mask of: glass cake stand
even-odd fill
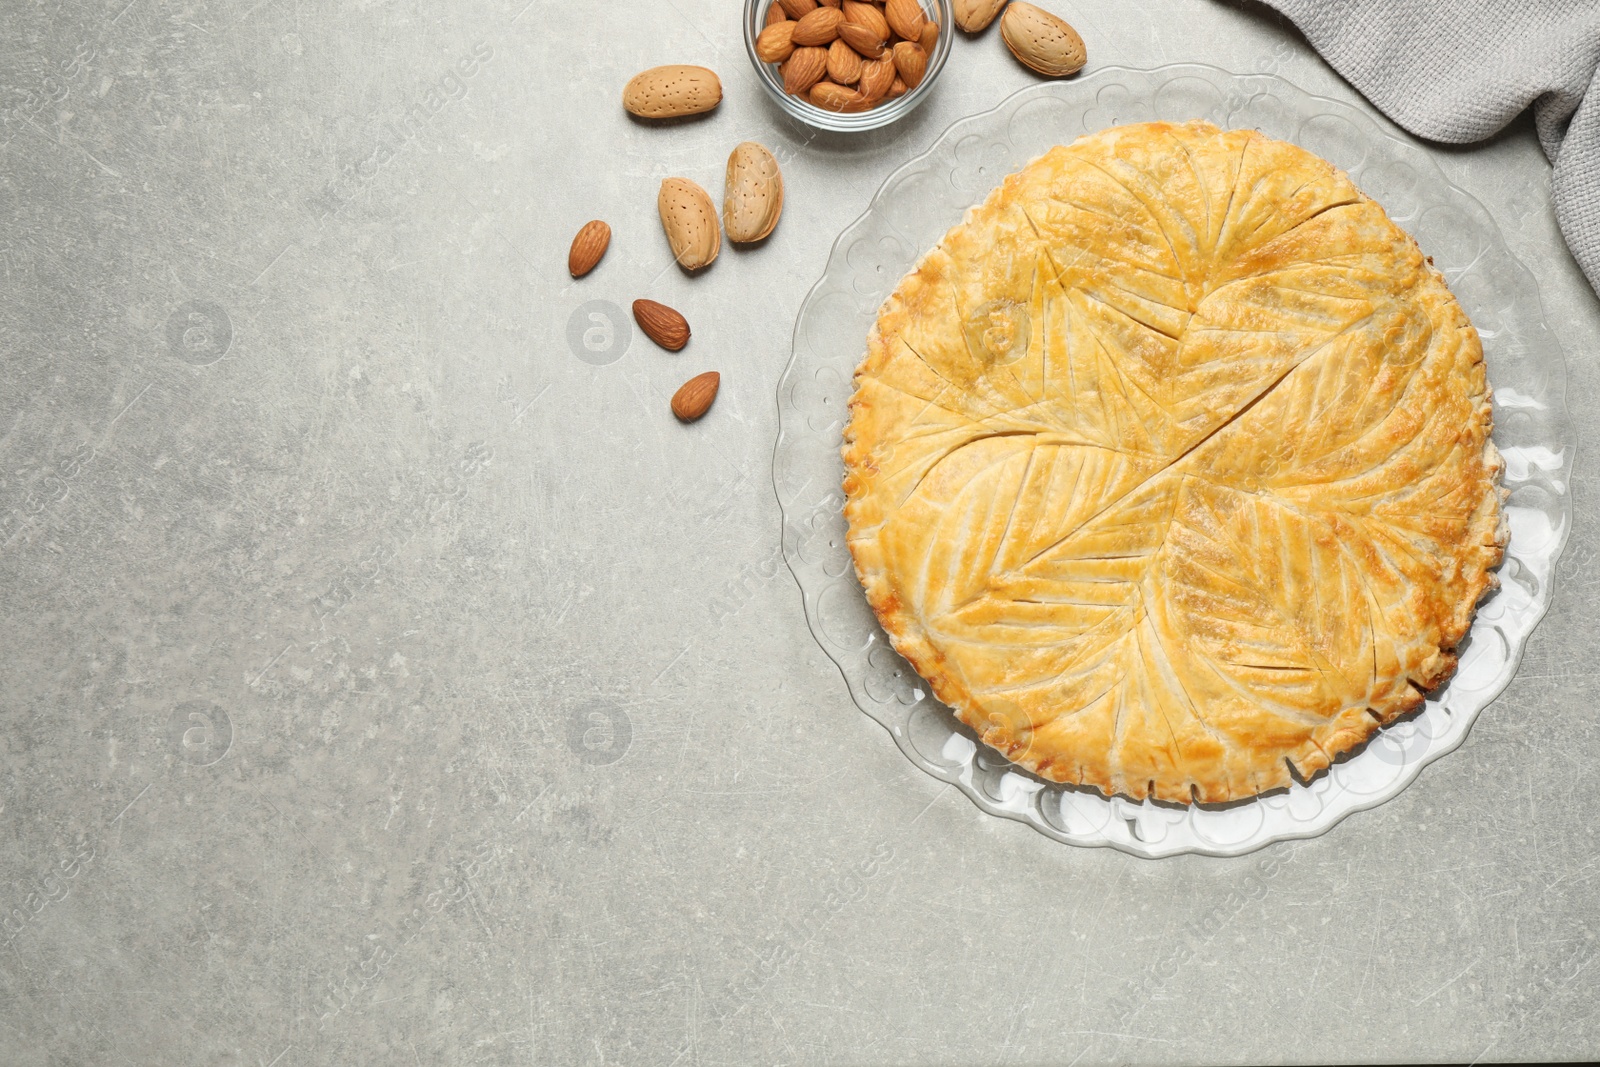
[[[1510,682],[1530,633],[1549,605],[1554,567],[1569,531],[1573,439],[1564,403],[1566,371],[1562,350],[1545,323],[1535,277],[1510,251],[1484,205],[1448,182],[1425,148],[1396,136],[1355,106],[1307,93],[1274,74],[1238,75],[1205,65],[1173,65],[1149,71],[1110,67],[1073,82],[1043,84],[1020,91],[993,110],[954,122],[925,153],[897,169],[834,245],[824,274],[802,305],[794,333],[792,358],[779,385],[780,426],[772,472],[784,519],[781,547],[801,589],[809,629],[840,669],[859,708],[887,729],[906,757],[929,774],[961,789],[979,808],[1069,844],[1111,847],[1148,858],[1180,854],[1239,855],[1279,840],[1316,836],[1346,816],[1393,798],[1429,763],[1460,745],[1476,716]],[[1316,152],[1342,169],[1430,254],[1482,336],[1494,399],[1494,440],[1505,457],[1509,540],[1499,590],[1481,604],[1452,681],[1429,698],[1420,714],[1382,730],[1367,746],[1307,784],[1218,808],[1136,802],[1049,782],[1017,767],[986,746],[941,703],[890,645],[866,601],[846,549],[840,448],[854,372],[878,308],[905,272],[1005,176],[1054,146],[1118,123],[1200,118],[1226,128],[1253,128]]]

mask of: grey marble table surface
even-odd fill
[[[0,54],[0,1064],[1068,1064],[1585,1057],[1598,1051],[1600,794],[1584,784],[1600,758],[1600,544],[1595,497],[1600,304],[1558,239],[1546,163],[1526,122],[1481,147],[1436,150],[1449,178],[1484,201],[1535,274],[1569,362],[1568,401],[1578,434],[1573,525],[1553,599],[1515,680],[1453,752],[1392,801],[1314,838],[1240,858],[1151,860],[1065,846],[991,816],[914,767],[863,713],[809,632],[782,555],[771,473],[777,390],[796,313],[836,237],[895,166],[926,148],[948,124],[1034,82],[990,34],[960,41],[929,104],[894,128],[852,139],[808,137],[765,100],[744,55],[736,3],[509,0],[9,0]],[[1203,61],[1241,72],[1275,71],[1317,94],[1359,100],[1292,30],[1259,7],[1204,1],[1051,0],[1083,32],[1093,66]],[[764,141],[785,159],[786,209],[775,237],[690,279],[672,265],[654,209],[660,179],[684,174],[719,194],[727,152],[741,139]],[[705,63],[723,74],[726,102],[706,119],[653,128],[627,119],[618,97],[631,73],[661,62]],[[696,335],[674,356],[633,331],[608,363],[568,341],[589,300],[624,307],[645,295],[684,309]],[[725,376],[711,416],[687,429],[669,417],[671,390],[705,368]],[[593,216],[617,234],[600,270],[576,283],[565,272],[566,243]]]

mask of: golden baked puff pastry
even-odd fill
[[[1287,142],[1199,123],[1117,126],[1051,151],[1011,176],[925,256],[884,304],[858,371],[844,450],[849,546],[869,601],[896,648],[986,743],[1037,775],[1139,800],[1228,802],[1312,777],[1446,680],[1506,541],[1489,394],[1478,334],[1416,243],[1331,164]]]

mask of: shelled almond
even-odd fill
[[[891,56],[885,55],[881,58],[864,61],[857,89],[869,103],[875,103],[886,98],[897,73]]]
[[[868,103],[860,93],[846,86],[839,85],[830,81],[821,81],[812,87],[808,97],[811,103],[824,110],[839,112],[854,112],[866,110]]]
[[[827,77],[839,85],[853,85],[857,83],[861,75],[864,58],[842,40],[837,39],[830,45],[827,63]]]
[[[592,220],[584,225],[575,236],[569,249],[569,271],[573,278],[582,277],[594,269],[606,252],[611,238],[611,230],[608,224],[600,220]]]
[[[687,320],[681,313],[667,305],[648,299],[638,299],[633,302],[632,309],[635,320],[643,332],[664,349],[671,351],[681,350],[688,343],[691,333]]]
[[[912,41],[919,41],[926,16],[917,0],[887,0],[884,13],[891,30],[903,40]]]
[[[680,386],[671,399],[670,406],[675,416],[682,422],[692,422],[704,416],[714,401],[720,385],[720,374],[713,370],[695,376]]]
[[[824,110],[839,112],[864,111],[904,94],[922,82],[942,28],[923,7],[924,0],[784,0],[771,0],[754,48],[760,61],[777,64],[786,92]]]
[[[919,44],[912,43],[907,40],[895,44],[893,50],[893,62],[901,78],[908,88],[913,88],[920,83],[925,73],[928,57]]]
[[[796,47],[793,40],[793,32],[800,23],[790,20],[784,19],[767,26],[757,37],[755,48],[757,56],[764,63],[781,63],[788,59]],[[774,3],[773,8],[781,13],[781,9]]]
[[[796,47],[829,45],[838,35],[838,27],[843,21],[843,16],[840,10],[829,7],[819,7],[796,22],[791,37]]]
[[[847,22],[839,26],[839,40],[843,42],[850,48],[865,58],[872,59],[879,57],[883,53],[887,39],[887,33],[880,35],[874,29],[860,24]]]
[[[842,10],[846,21],[869,30],[880,39],[886,40],[891,31],[883,9],[876,4],[862,0],[842,0]]]
[[[789,58],[780,67],[785,89],[788,94],[799,96],[808,94],[811,88],[825,77],[827,64],[827,49],[819,47],[804,47],[795,49]]]

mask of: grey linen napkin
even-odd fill
[[[1265,0],[1295,22],[1315,49],[1377,107],[1402,127],[1422,137],[1449,143],[1467,143],[1491,136],[1531,104],[1543,149],[1554,165],[1553,190],[1557,219],[1568,245],[1593,287],[1600,293],[1600,57],[1600,0]]]

